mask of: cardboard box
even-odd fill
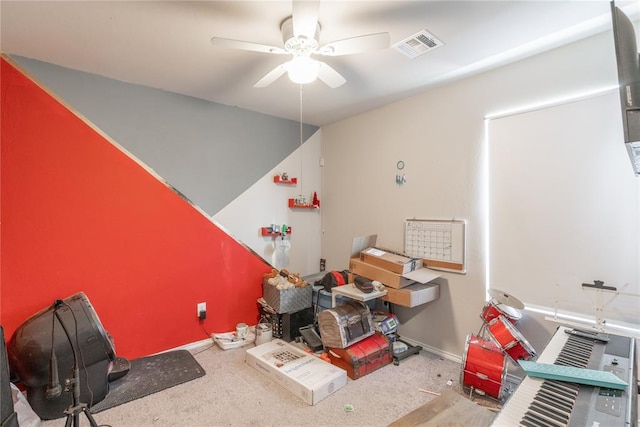
[[[246,350],[246,363],[266,375],[309,404],[314,405],[345,386],[347,382],[347,375],[346,371],[307,353],[297,347],[278,339],[271,341]]]
[[[399,289],[411,285],[414,281],[410,279],[406,278],[401,275],[380,267],[364,262],[357,258],[352,258],[349,263],[349,269],[353,274],[364,277],[370,280],[376,280],[388,287]]]
[[[268,283],[266,279],[263,279],[263,297],[267,304],[279,313],[291,313],[296,312],[312,306],[312,285],[308,284],[302,287],[278,290],[275,286]]]
[[[364,250],[360,253],[360,260],[369,264],[377,266],[398,274],[404,274],[415,270],[421,268],[423,264],[423,260],[418,258],[412,258],[380,248],[371,247]]]
[[[439,298],[439,285],[434,283],[428,283],[424,284],[416,283],[401,289],[396,289],[387,287],[387,294],[382,299],[391,303],[406,307],[414,307],[435,300]]]

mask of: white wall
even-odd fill
[[[320,129],[299,148],[232,202],[213,216],[213,219],[235,237],[276,268],[287,268],[290,272],[306,275],[319,271],[320,249],[320,221],[323,201],[320,187],[321,183],[320,175],[321,169],[319,164],[321,149],[322,134]],[[280,238],[260,236],[260,229],[272,224],[292,226],[293,233],[285,238],[290,244],[290,249],[285,252],[286,266],[282,259],[283,252],[278,253]],[[318,194],[321,204],[321,209],[289,209],[288,199],[302,193],[310,200],[314,190]],[[297,186],[273,183],[273,176],[284,172],[298,179]]]
[[[323,223],[322,252],[329,270],[347,268],[351,240],[354,236],[377,233],[382,246],[403,249],[403,220],[410,218],[467,219],[467,275],[443,273],[439,300],[413,309],[397,309],[401,323],[400,334],[451,356],[462,356],[467,333],[478,331],[481,325],[479,315],[485,302],[485,188],[483,168],[485,157],[484,117],[498,112],[617,84],[612,34],[608,32],[481,75],[439,88],[358,116],[323,127],[322,154],[325,160],[323,175]],[[542,349],[556,326],[526,312],[518,328],[535,348]],[[400,187],[395,182],[397,160],[404,160],[407,183]],[[416,62],[416,71],[429,64],[427,54],[421,62]]]

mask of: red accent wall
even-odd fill
[[[1,210],[0,321],[8,338],[25,319],[54,302],[80,291],[87,294],[105,327],[114,338],[117,354],[131,359],[205,339],[205,329],[212,333],[233,330],[238,322],[256,323],[257,317],[256,299],[260,297],[262,274],[272,269],[266,262],[218,228],[196,209],[134,161],[20,71],[3,57],[1,64]],[[201,326],[196,316],[196,304],[207,302],[207,318]]]

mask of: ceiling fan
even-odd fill
[[[346,82],[345,78],[327,63],[313,59],[310,55],[338,56],[359,53],[389,47],[389,33],[384,32],[353,37],[332,42],[320,46],[319,42],[320,26],[318,19],[319,1],[293,0],[292,15],[281,23],[281,30],[284,46],[280,47],[251,42],[217,37],[212,37],[211,42],[214,46],[266,53],[292,55],[292,59],[279,65],[262,77],[254,86],[260,88],[269,86],[287,72],[293,82],[301,84],[309,83],[318,78],[332,88],[337,88]]]

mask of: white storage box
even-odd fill
[[[297,347],[278,339],[271,341],[246,350],[246,363],[266,375],[309,404],[314,405],[346,385],[347,381],[346,371],[305,352]]]

